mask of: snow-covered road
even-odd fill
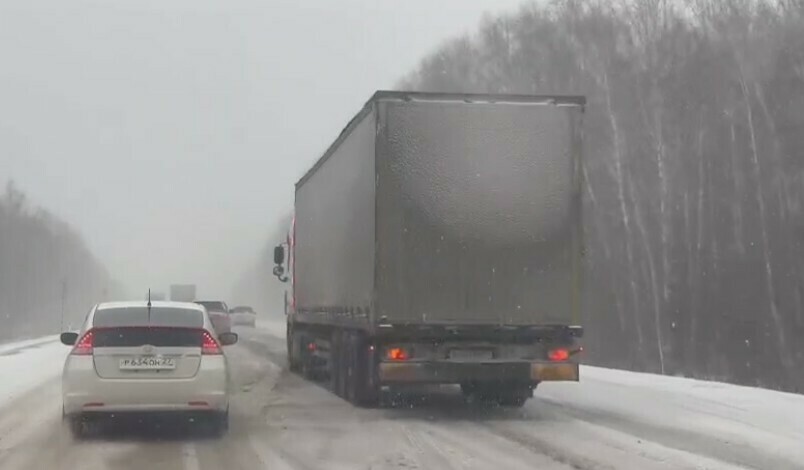
[[[543,384],[524,409],[481,409],[464,403],[456,389],[445,387],[422,394],[407,395],[390,407],[376,410],[357,409],[322,388],[285,370],[284,326],[279,322],[263,322],[257,330],[242,329],[242,343],[230,349],[238,393],[232,402],[232,430],[218,441],[187,429],[110,429],[108,434],[81,442],[73,441],[60,422],[59,374],[67,350],[52,338],[0,347],[0,469],[77,468],[92,470],[133,468],[206,470],[211,469],[501,469],[731,469],[735,468],[782,469],[804,468],[804,396],[701,381],[584,367],[580,384]]]

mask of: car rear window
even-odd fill
[[[94,337],[94,347],[138,347],[146,344],[158,347],[200,347],[202,343],[202,332],[198,329],[175,328],[169,327],[120,327],[95,330]]]
[[[194,303],[196,303],[205,307],[209,311],[217,311],[226,312],[226,307],[222,302],[216,301],[198,301]]]
[[[96,311],[93,321],[93,326],[101,328],[114,327],[154,326],[196,328],[202,328],[204,323],[203,313],[198,310],[192,309],[168,307],[151,307],[150,312],[150,319],[147,307],[127,307],[125,308],[109,308]]]

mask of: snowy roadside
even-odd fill
[[[57,341],[57,336],[34,339],[0,345],[0,399],[0,408],[4,407],[49,380],[59,376],[69,349]]]
[[[607,442],[612,446],[645,451],[651,441],[657,443],[669,439],[673,447],[685,450],[698,458],[707,455],[719,462],[752,462],[760,468],[785,468],[791,462],[804,462],[804,395],[716,382],[586,366],[581,367],[581,383],[542,383],[535,392],[534,399],[526,406],[527,414],[542,419],[554,412],[574,419],[565,423],[567,435],[576,437],[567,441],[567,448],[572,450],[579,435]],[[259,319],[258,327],[275,337],[285,338],[285,318],[279,316]],[[525,434],[538,434],[543,430],[531,422],[510,425]],[[702,464],[706,468],[718,468],[717,464]],[[540,436],[554,442],[556,436]],[[663,453],[679,452],[663,449]]]
[[[535,394],[538,399],[558,406],[570,415],[593,424],[621,429],[649,441],[653,434],[672,435],[700,453],[715,447],[716,443],[726,444],[733,455],[743,455],[742,462],[764,455],[790,462],[804,462],[804,396],[764,389],[714,382],[593,367],[582,366],[580,384],[547,383],[540,385]],[[773,468],[777,462],[756,462],[762,468]],[[716,457],[725,460],[730,456],[725,454]]]
[[[0,343],[0,355],[7,354],[11,351],[19,350],[53,342],[58,341],[60,335],[51,335],[42,337],[34,338],[18,341]]]
[[[283,316],[274,316],[268,317],[262,316],[257,319],[257,327],[265,331],[274,336],[285,339],[286,334],[286,318]]]

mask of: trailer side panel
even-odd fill
[[[295,247],[295,290],[296,312],[307,321],[319,323],[360,322],[367,323],[372,304],[374,281],[375,206],[374,201],[375,173],[375,112],[370,111],[356,121],[353,128],[346,130],[342,141],[297,186],[296,196]]]

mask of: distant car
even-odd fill
[[[238,306],[231,309],[231,322],[233,326],[241,325],[245,326],[256,327],[256,313],[251,306]]]
[[[60,342],[73,347],[64,364],[62,381],[63,415],[75,437],[79,437],[85,432],[87,423],[103,417],[148,413],[177,413],[207,420],[218,435],[228,429],[229,395],[229,366],[222,346],[232,345],[238,340],[235,333],[216,333],[204,308],[191,303],[173,302],[152,302],[150,309],[145,301],[102,303],[93,307],[80,331],[62,333]]]
[[[195,301],[194,303],[204,306],[208,313],[215,329],[219,333],[231,332],[231,319],[229,315],[229,307],[224,301]]]

